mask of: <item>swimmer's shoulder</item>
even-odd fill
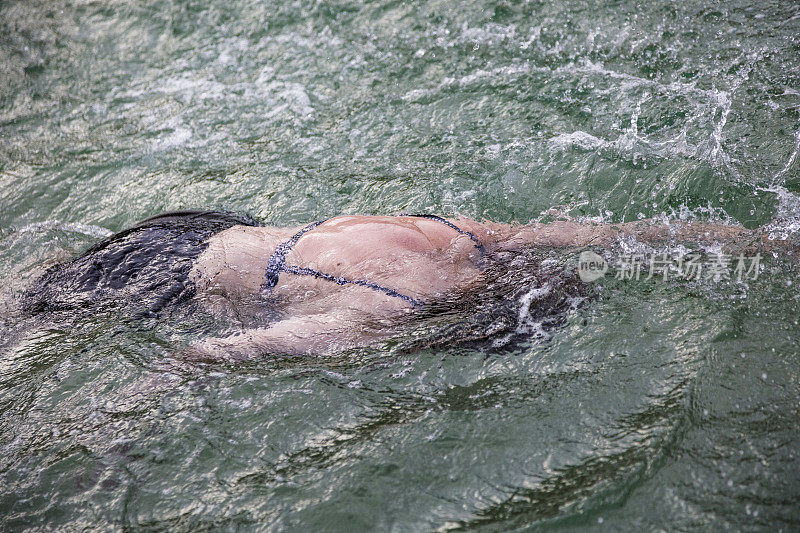
[[[470,232],[477,238],[486,249],[490,251],[494,250],[497,244],[507,239],[515,230],[515,226],[509,224],[484,220],[479,221],[463,216],[448,218],[447,220],[461,229],[461,230]]]
[[[291,229],[237,225],[220,232],[209,238],[207,248],[198,256],[189,277],[200,288],[213,293],[217,292],[231,296],[235,294],[251,292],[258,289],[263,281],[269,259],[279,244],[291,237]]]

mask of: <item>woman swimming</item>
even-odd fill
[[[420,309],[447,298],[482,289],[486,263],[523,249],[607,246],[621,238],[633,237],[645,243],[690,242],[707,245],[722,244],[729,250],[767,249],[771,244],[762,233],[735,226],[698,222],[667,225],[644,221],[611,225],[561,221],[518,226],[460,218],[448,219],[433,215],[368,216],[340,216],[298,227],[284,228],[264,225],[249,217],[220,212],[191,211],[162,214],[100,242],[74,260],[49,270],[29,293],[29,308],[56,311],[88,306],[99,300],[115,302],[135,300],[145,314],[154,314],[171,305],[192,299],[218,315],[237,316],[253,308],[272,310],[274,319],[223,337],[212,337],[197,343],[189,350],[190,357],[244,359],[267,353],[318,354],[367,345],[386,336],[389,325],[399,323]]]

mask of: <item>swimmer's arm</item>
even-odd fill
[[[186,353],[185,359],[200,361],[218,361],[225,360],[233,362],[259,358],[267,354],[286,355],[319,355],[343,350],[368,341],[375,336],[345,317],[322,314],[282,320],[267,328],[256,328],[246,329],[226,337],[211,337],[195,343],[191,347]]]
[[[617,224],[583,223],[572,221],[557,221],[545,224],[537,223],[523,226],[509,227],[497,244],[498,249],[512,251],[527,247],[565,247],[610,246],[623,239],[632,238],[640,242],[652,245],[680,243],[703,246],[719,246],[728,253],[748,253],[778,251],[795,252],[788,241],[770,241],[767,233],[764,229],[749,230],[741,226],[699,221],[686,222],[676,221],[667,224],[660,220],[646,219],[638,221]]]
[[[452,220],[461,228],[474,234],[489,251],[515,251],[520,249],[540,246],[545,247],[566,247],[610,244],[615,241],[619,233],[613,225],[591,224],[585,224],[569,221],[557,221],[549,224],[535,223],[524,225],[512,225],[487,221],[480,222],[463,217]]]

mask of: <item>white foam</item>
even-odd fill
[[[792,235],[800,231],[800,197],[790,192],[784,187],[780,185],[776,185],[768,188],[756,188],[759,190],[770,192],[775,194],[778,201],[777,209],[772,221],[764,227],[768,231],[768,235],[770,239],[786,240]]]
[[[291,111],[303,118],[311,118],[314,112],[310,99],[305,90],[299,83],[286,83],[283,88],[279,91],[278,95],[282,100],[286,101]]]
[[[529,313],[533,301],[540,299],[550,293],[552,288],[548,282],[540,287],[533,287],[519,299],[520,308],[518,312],[517,323],[515,330],[516,334],[529,333],[536,333],[537,338],[539,336],[546,338],[548,336],[542,327],[541,322],[531,320]]]
[[[772,177],[770,187],[757,187],[756,191],[763,191],[775,194],[778,202],[776,212],[772,222],[766,226],[771,239],[786,239],[793,234],[800,231],[800,197],[790,192],[785,186],[785,176],[795,164],[800,150],[800,121],[794,135],[795,140],[793,148],[782,168]],[[800,93],[791,89],[786,89],[784,93],[798,96],[800,101]]]
[[[776,185],[779,179],[781,179],[789,170],[794,164],[800,150],[800,123],[795,132],[795,143],[792,151],[782,169],[775,174],[772,179],[772,184]],[[800,94],[795,91],[790,91],[786,90],[784,94],[793,94],[800,97]]]
[[[245,38],[224,39],[220,46],[220,50],[215,61],[224,66],[232,65],[236,63],[236,57],[243,51],[247,50],[249,46],[249,42]]]
[[[595,136],[586,132],[578,130],[570,133],[563,133],[549,139],[549,143],[555,148],[559,150],[564,150],[573,147],[577,147],[586,150],[597,150],[603,148],[607,148],[612,147],[613,143]]]
[[[187,126],[176,126],[171,133],[155,141],[152,146],[153,150],[160,151],[184,145],[192,138],[192,132]]]
[[[713,100],[708,104],[712,106],[707,115],[713,125],[713,129],[706,140],[695,146],[687,141],[687,131],[689,123],[685,123],[681,131],[673,137],[662,140],[649,139],[638,131],[638,120],[641,113],[641,105],[652,97],[650,93],[644,93],[631,114],[629,125],[613,142],[580,130],[568,133],[562,133],[549,139],[549,143],[556,151],[576,147],[585,150],[608,150],[619,156],[629,159],[635,164],[639,158],[653,156],[665,159],[672,159],[676,157],[683,157],[705,161],[716,167],[723,166],[739,181],[743,180],[722,148],[723,130],[731,105],[730,95],[723,91],[710,91],[703,94]],[[715,123],[713,119],[716,109],[720,109],[720,120]]]
[[[168,78],[159,86],[154,91],[173,96],[178,98],[187,103],[197,100],[218,99],[224,98],[230,92],[230,87],[216,81],[205,78],[193,78],[188,75],[184,75],[176,78]]]
[[[459,41],[463,43],[471,43],[488,44],[499,43],[507,40],[512,42],[516,35],[516,27],[512,25],[507,26],[491,23],[483,27],[469,27],[465,21],[461,28],[461,32]]]
[[[426,96],[436,94],[448,89],[465,88],[490,80],[500,79],[509,80],[520,75],[526,74],[535,71],[551,71],[542,67],[532,67],[528,62],[516,65],[510,65],[499,67],[489,70],[479,69],[472,73],[458,78],[446,77],[442,79],[436,87],[425,89],[414,89],[405,93],[401,98],[406,101],[411,102],[416,101]]]
[[[276,79],[274,69],[266,67],[260,74],[253,85],[245,92],[246,96],[265,99],[272,104],[270,110],[266,115],[267,119],[289,114],[293,115],[303,120],[313,119],[314,111],[310,98],[302,85],[295,82],[289,82]]]
[[[618,72],[607,68],[603,65],[589,60],[578,63],[571,64],[556,68],[553,72],[576,74],[594,74],[605,78],[623,81],[622,86],[614,86],[613,91],[628,90],[632,88],[649,88],[660,93],[700,97],[708,101],[715,101],[718,90],[698,89],[694,83],[673,82],[666,84],[653,80],[626,73]]]
[[[511,340],[514,335],[518,335],[525,334],[537,339],[545,340],[551,337],[544,328],[544,324],[540,321],[536,321],[532,320],[529,314],[532,303],[550,293],[553,288],[548,284],[538,287],[534,286],[519,299],[519,307],[517,318],[517,323],[514,331],[494,340],[491,345],[496,348],[504,346]],[[504,324],[499,323],[495,325],[498,330],[505,328]],[[490,335],[495,332],[490,330]]]

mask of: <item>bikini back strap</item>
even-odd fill
[[[307,275],[333,282],[339,285],[353,284],[369,288],[383,293],[389,296],[399,298],[409,302],[416,307],[421,307],[422,305],[420,301],[414,298],[387,287],[365,280],[358,279],[354,280],[336,276],[314,270],[306,267],[289,266],[284,268],[286,272],[297,275]]]
[[[279,245],[269,259],[265,276],[265,281],[262,286],[262,290],[267,290],[271,289],[277,285],[280,273],[286,270],[285,265],[287,254],[304,234],[322,224],[326,220],[320,220],[307,225],[295,234],[287,241]]]
[[[401,213],[401,216],[424,218],[439,222],[455,230],[460,234],[468,236],[473,241],[475,248],[479,250],[483,256],[486,252],[486,251],[484,246],[474,234],[468,231],[464,230],[447,220],[437,215],[421,213],[413,214],[405,213]]]

